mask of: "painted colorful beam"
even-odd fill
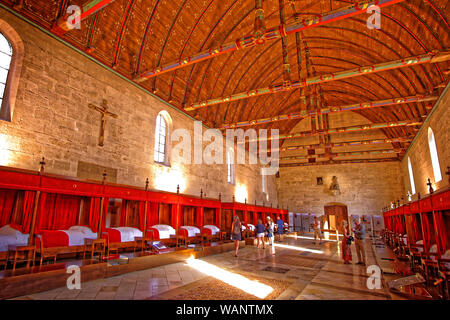
[[[313,159],[317,159],[348,156],[374,155],[381,155],[390,154],[388,155],[399,154],[406,151],[403,149],[380,149],[382,150],[359,151],[348,152],[330,153],[316,154],[308,155],[294,156],[280,157],[279,160],[282,161],[302,160]]]
[[[218,104],[231,102],[258,96],[280,92],[293,90],[312,85],[364,75],[390,70],[428,63],[435,63],[450,60],[450,52],[434,52],[423,55],[415,56],[402,59],[357,68],[334,73],[311,77],[301,81],[293,81],[290,87],[286,87],[282,83],[267,87],[247,91],[227,96],[194,103],[183,109],[186,111],[190,111]]]
[[[439,96],[423,96],[419,95],[417,96],[401,97],[377,101],[366,102],[342,106],[331,106],[320,109],[307,111],[308,110],[303,110],[289,114],[279,115],[271,117],[245,121],[225,124],[218,128],[220,129],[230,129],[263,124],[287,120],[302,119],[309,117],[313,117],[317,115],[325,114],[348,111],[352,111],[377,107],[418,102],[425,102],[437,100]]]
[[[273,135],[264,139],[260,138],[252,139],[247,140],[246,142],[251,142],[268,140],[283,139],[291,139],[304,137],[321,136],[325,135],[343,133],[364,131],[368,130],[390,128],[402,126],[421,126],[422,122],[414,120],[403,120],[401,121],[386,122],[380,123],[376,123],[361,125],[346,127],[334,128],[326,130],[311,132],[312,131],[294,133],[278,135]],[[245,142],[237,142],[242,144]]]
[[[283,167],[300,167],[305,166],[324,165],[345,164],[366,163],[373,163],[392,162],[396,162],[400,160],[397,158],[384,158],[382,159],[365,159],[343,160],[335,160],[325,161],[310,163],[293,163],[281,164],[278,166]]]
[[[279,39],[287,35],[291,34],[311,28],[327,24],[354,16],[366,12],[367,8],[372,5],[376,5],[380,7],[385,7],[405,1],[406,0],[380,0],[376,1],[366,1],[336,10],[320,15],[319,13],[316,17],[304,20],[299,23],[292,24],[285,27],[281,26],[274,27],[267,30],[262,34],[253,34],[242,37],[232,42],[228,43],[216,48],[206,50],[195,55],[186,57],[165,65],[157,67],[151,70],[142,73],[133,79],[137,82],[143,82],[155,76],[206,60],[216,57],[220,55],[242,49],[253,47],[257,45],[262,45],[267,42]]]
[[[84,20],[93,14],[101,10],[116,0],[92,0],[81,7],[80,21]],[[71,16],[66,13],[64,13],[60,19],[58,19],[52,27],[51,31],[61,36],[62,35],[71,30],[68,25],[68,20]],[[75,20],[70,23],[75,24]]]
[[[296,145],[285,147],[280,148],[272,151],[284,152],[285,151],[308,150],[312,150],[341,147],[369,145],[374,145],[396,143],[403,143],[412,141],[412,138],[393,138],[391,139],[381,139],[367,140],[355,141],[332,143],[324,144],[302,145]],[[260,151],[257,153],[261,153],[264,151]]]

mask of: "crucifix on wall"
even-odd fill
[[[104,140],[104,136],[106,121],[106,116],[110,116],[114,118],[118,118],[118,115],[107,111],[108,107],[107,106],[107,100],[104,99],[102,102],[102,106],[99,107],[92,104],[88,104],[89,108],[93,109],[101,113],[101,125],[100,129],[99,146],[103,146]]]

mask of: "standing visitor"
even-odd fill
[[[352,261],[351,246],[352,237],[348,228],[348,224],[346,220],[342,222],[343,232],[343,238],[341,243],[342,255],[344,262],[344,264],[350,264],[350,261]]]
[[[313,225],[314,233],[314,243],[315,245],[318,237],[320,239],[319,244],[322,244],[322,236],[320,228],[320,224],[316,216],[314,216],[314,221]]]
[[[267,226],[266,224],[267,235],[269,242],[269,246],[271,246],[271,250],[273,255],[275,255],[274,236],[274,225],[275,227],[273,220],[268,215],[267,220]]]
[[[283,229],[284,223],[282,219],[281,219],[279,215],[277,218],[277,233],[279,237],[279,241],[282,242],[283,238]]]
[[[353,231],[355,235],[355,244],[358,261],[356,264],[361,264],[365,267],[365,253],[364,244],[365,232],[365,228],[363,224],[365,223],[364,218],[362,218],[362,224],[358,222],[355,223],[355,227]]]
[[[260,242],[261,240],[263,247],[264,250],[265,248],[265,243],[264,238],[265,232],[264,234],[265,228],[261,220],[262,219],[258,219],[258,222],[256,226],[257,242],[257,248],[259,248]]]
[[[234,219],[231,228],[231,240],[234,240],[235,244],[235,257],[238,257],[239,244],[239,240],[240,242],[242,240],[241,231],[242,226],[238,216],[234,216]]]

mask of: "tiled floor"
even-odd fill
[[[354,264],[344,265],[340,257],[340,249],[335,242],[330,241],[315,245],[311,240],[303,238],[286,237],[280,247],[276,245],[276,255],[272,255],[269,249],[258,249],[249,245],[240,250],[238,259],[234,257],[234,252],[229,252],[203,258],[201,260],[228,271],[239,274],[245,277],[260,277],[268,279],[279,279],[285,284],[287,280],[290,284],[276,299],[296,299],[300,300],[311,299],[352,299],[365,300],[396,299],[386,289],[385,281],[382,281],[382,288],[372,290],[367,287],[368,276],[366,267]],[[20,299],[65,299],[100,300],[157,299],[166,299],[177,296],[196,285],[209,276],[193,268],[184,262],[178,263],[126,274],[114,277],[82,283],[80,290],[70,290],[65,287],[17,298]],[[376,254],[369,240],[366,244],[366,265],[376,265],[380,263],[380,255],[385,254],[379,250]],[[353,262],[356,262],[356,253],[353,246]]]

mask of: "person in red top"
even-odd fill
[[[343,236],[341,244],[342,252],[342,257],[344,261],[344,264],[350,264],[350,261],[352,261],[351,246],[351,241],[350,236],[351,236],[347,221],[343,221],[342,223],[343,231]]]

